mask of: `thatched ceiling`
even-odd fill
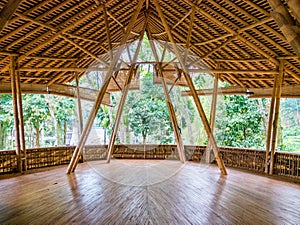
[[[33,84],[66,84],[74,79],[74,71],[78,71],[81,75],[102,54],[119,45],[131,18],[136,9],[138,1],[134,0],[116,0],[103,2],[95,0],[0,0],[0,82],[10,82],[9,69],[11,56],[16,54],[19,63],[18,67],[22,83]],[[295,13],[296,9],[289,8],[289,1],[281,1],[290,17],[287,26],[281,26],[272,13],[272,5],[266,0],[221,0],[211,1],[205,0],[199,1],[185,0],[181,1],[173,0],[160,0],[158,2],[170,28],[175,41],[182,46],[188,46],[192,52],[201,57],[211,71],[219,73],[220,79],[233,85],[248,88],[269,88],[273,86],[274,77],[278,72],[279,59],[284,59],[285,72],[284,85],[296,85],[300,83],[300,63],[297,46],[293,43],[299,37],[299,22]],[[147,21],[146,31],[156,40],[163,41],[169,41],[153,0],[145,0],[127,42],[137,41]],[[288,30],[290,26],[298,32],[298,36],[293,39],[281,31]],[[110,36],[106,36],[109,28]]]

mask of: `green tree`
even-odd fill
[[[224,96],[225,108],[223,113],[221,116],[217,116],[216,123],[217,130],[216,131],[216,137],[219,143],[224,146],[242,147],[253,148],[259,148],[263,147],[264,135],[264,130],[262,122],[262,115],[259,109],[257,100],[249,99],[245,96],[238,95],[240,96]]]
[[[49,112],[48,108],[47,103],[45,100],[45,96],[43,95],[32,94],[28,94],[23,96],[23,107],[24,123],[26,126],[27,134],[29,133],[31,137],[32,132],[32,128],[34,128],[35,136],[35,147],[38,147],[37,148],[41,146],[40,141],[40,135],[45,123],[49,116]],[[31,147],[33,146],[32,144]]]
[[[10,94],[1,94],[0,97],[0,149],[7,149],[11,147],[10,145],[9,147],[8,138],[13,128],[14,121],[13,114],[12,103],[12,99]]]
[[[127,102],[129,110],[128,115],[128,123],[131,129],[136,136],[142,136],[143,143],[144,145],[148,136],[153,136],[153,138],[161,143],[171,143],[173,139],[172,136],[173,134],[170,119],[165,100],[165,97],[162,88],[159,86],[153,85],[153,77],[151,73],[148,73],[141,77],[141,90],[138,92],[130,92],[128,96]]]

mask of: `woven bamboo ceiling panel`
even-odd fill
[[[204,0],[200,1],[184,0],[142,0],[143,4],[126,43],[138,40],[143,33],[162,43],[171,41],[162,22],[157,5],[162,12],[173,37],[178,46],[182,46],[190,50],[193,56],[187,56],[187,61],[193,62],[195,54],[202,59],[202,62],[212,75],[219,74],[219,78],[233,86],[238,86],[246,88],[269,88],[273,86],[274,78],[278,72],[278,67],[280,60],[284,60],[284,86],[300,84],[299,35],[300,31],[299,20],[300,5],[299,1],[261,0],[218,0],[214,1]],[[0,82],[10,82],[10,58],[17,57],[21,83],[50,85],[55,84],[66,84],[74,80],[76,72],[81,76],[94,62],[101,61],[98,56],[107,53],[111,49],[119,46],[138,4],[138,0],[117,0],[111,1],[80,0],[0,0]]]

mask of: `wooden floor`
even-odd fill
[[[65,175],[66,167],[51,168],[45,171],[0,180],[0,224],[300,224],[300,186],[298,185],[232,169],[228,169],[228,176],[221,176],[219,170],[216,166],[207,167],[191,162],[183,165],[176,161],[146,161],[114,160],[108,165],[100,162],[96,162],[80,164],[73,175]]]

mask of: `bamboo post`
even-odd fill
[[[160,68],[161,78],[162,84],[166,99],[166,102],[170,117],[174,133],[177,146],[179,154],[180,161],[184,164],[186,160],[185,157],[184,147],[180,131],[179,130],[178,122],[176,116],[175,112],[168,90],[165,80],[161,71],[161,66]]]
[[[77,101],[78,118],[79,122],[79,134],[81,135],[83,128],[83,121],[82,110],[81,101],[79,85],[78,72],[75,72],[76,89]]]
[[[22,172],[22,164],[20,144],[20,139],[19,120],[18,106],[17,99],[17,89],[16,85],[17,81],[16,76],[16,56],[10,56],[10,73],[11,81],[12,97],[13,105],[14,117],[15,137],[16,152],[17,158],[17,170],[18,172]]]
[[[128,76],[126,80],[125,85],[123,89],[122,97],[121,97],[114,124],[113,129],[108,146],[108,152],[107,159],[107,163],[109,163],[111,158],[112,150],[113,150],[115,141],[121,118],[124,106],[127,96],[129,89],[130,82],[131,82],[134,71],[134,65],[132,65],[128,74]]]
[[[207,119],[201,103],[197,95],[194,85],[190,76],[187,72],[187,69],[181,56],[178,50],[174,39],[170,29],[166,21],[163,13],[157,0],[153,0],[155,6],[161,20],[169,39],[170,40],[172,44],[173,50],[181,65],[184,71],[184,75],[186,79],[188,85],[191,91],[195,103],[201,119],[203,123],[204,127],[209,139],[211,139],[213,150],[217,163],[222,173],[222,174],[226,175],[227,173],[224,163],[220,155],[216,142],[212,133]]]
[[[77,101],[77,106],[78,114],[77,112],[78,120],[78,131],[79,137],[81,136],[83,129],[83,120],[82,111],[81,98],[80,94],[79,83],[78,72],[75,72],[76,89]],[[84,160],[84,156],[82,152],[81,153],[82,160]]]
[[[272,131],[272,126],[274,115],[274,109],[276,98],[277,85],[278,81],[278,75],[275,75],[273,87],[272,94],[272,96],[270,104],[269,117],[267,134],[266,143],[266,154],[265,169],[265,173],[268,173],[269,171],[270,155],[269,157],[270,151]]]
[[[273,125],[272,137],[271,148],[270,170],[269,174],[273,174],[274,165],[276,146],[277,136],[277,132],[279,116],[280,106],[280,102],[282,87],[284,72],[284,64],[282,60],[280,60],[279,67],[279,76],[278,78],[276,95],[275,108],[274,118]]]
[[[80,152],[82,152],[83,147],[87,139],[89,133],[104,96],[114,71],[114,68],[117,63],[122,52],[124,48],[124,44],[125,44],[134,26],[136,20],[141,9],[143,5],[144,0],[140,0],[137,5],[133,15],[127,27],[126,32],[123,37],[120,43],[120,47],[117,50],[115,57],[111,62],[109,69],[106,75],[102,86],[98,94],[92,110],[89,117],[84,129],[80,138],[80,140],[74,152],[71,160],[69,165],[67,169],[67,174],[74,172],[79,160]]]
[[[111,158],[112,152],[114,145],[117,132],[119,127],[120,121],[122,114],[124,106],[126,100],[130,85],[135,69],[135,64],[137,60],[140,49],[142,42],[144,32],[146,27],[146,22],[140,35],[139,40],[133,59],[132,64],[128,73],[128,76],[125,82],[125,84],[123,90],[122,97],[121,97],[115,121],[113,128],[113,130],[108,147],[108,150],[107,163],[109,163]]]
[[[212,134],[213,134],[214,130],[215,120],[216,113],[216,109],[218,94],[218,78],[219,78],[218,74],[215,74],[214,83],[213,93],[212,98],[211,108],[210,115],[210,126]],[[210,155],[212,148],[211,144],[211,140],[209,138],[208,142],[206,154],[206,162],[209,163],[211,162],[211,155]]]
[[[16,83],[17,101],[18,112],[19,124],[20,144],[21,156],[22,164],[22,168],[25,172],[27,169],[27,160],[26,147],[25,138],[24,123],[23,112],[22,99],[22,95],[20,85],[20,75],[18,71],[15,71],[16,79]]]

